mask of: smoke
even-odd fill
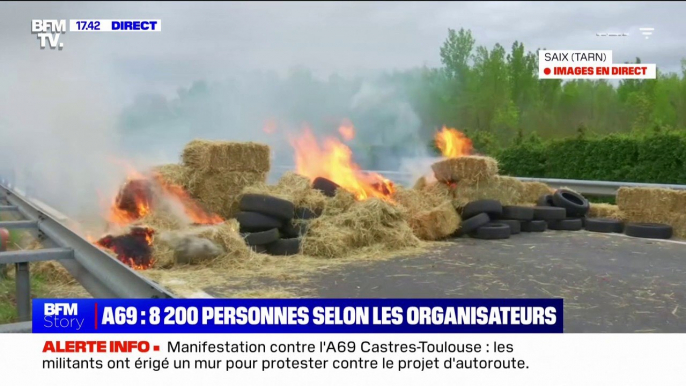
[[[33,17],[67,19],[75,17],[69,7],[43,4],[41,10],[18,4],[3,5],[5,12],[15,16],[0,27],[0,43],[3,47],[0,66],[0,176],[13,182],[15,186],[76,220],[104,213],[132,168],[142,172],[153,165],[178,162],[183,145],[195,138],[263,142],[272,148],[274,170],[295,164],[287,134],[297,133],[307,124],[318,137],[339,136],[337,128],[347,118],[356,128],[356,136],[349,144],[362,168],[398,170],[404,159],[421,155],[427,139],[421,137],[421,123],[412,107],[406,85],[380,72],[341,76],[317,73],[300,66],[277,74],[284,67],[280,62],[264,63],[249,70],[238,66],[219,71],[217,66],[210,66],[216,56],[194,55],[192,61],[182,59],[169,48],[177,44],[167,34],[65,34],[63,50],[40,49],[35,35],[28,33],[28,21]],[[82,13],[93,17],[110,18],[127,12],[85,4]],[[193,39],[180,41],[186,50],[209,53]],[[177,23],[183,20],[180,13],[168,19]],[[182,70],[167,64],[185,62]]]

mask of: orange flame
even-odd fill
[[[342,137],[346,142],[353,140],[355,136],[355,132],[354,128],[352,124],[349,120],[344,120],[344,122],[340,125],[338,130]]]
[[[443,126],[442,130],[437,132],[435,136],[435,141],[436,145],[444,157],[451,158],[455,158],[471,154],[473,149],[471,140],[463,133],[453,128],[449,128]]]
[[[126,166],[128,177],[115,199],[109,204],[107,218],[109,223],[120,226],[125,226],[152,213],[156,199],[166,199],[178,204],[182,207],[183,211],[190,221],[196,224],[208,225],[222,223],[223,219],[218,215],[206,212],[182,187],[164,181],[160,175],[155,172],[152,177],[144,175],[128,164],[120,161],[117,162]]]
[[[94,242],[96,245],[109,250],[115,253],[120,261],[136,270],[142,270],[147,269],[153,266],[155,262],[151,255],[152,251],[150,248],[153,244],[153,236],[155,232],[152,228],[146,227],[136,227],[129,230],[128,234],[117,236],[108,235]],[[129,255],[128,251],[135,251],[133,255]],[[125,242],[129,248],[123,246]],[[132,244],[137,246],[132,248]]]
[[[166,196],[172,200],[182,205],[185,213],[193,223],[198,224],[209,225],[218,224],[224,221],[220,216],[207,212],[196,202],[189,195],[181,186],[165,182],[159,174],[155,174],[155,180],[163,190]]]
[[[395,186],[391,181],[376,173],[365,173],[361,171],[358,165],[353,162],[351,149],[336,138],[326,138],[321,146],[309,128],[305,128],[302,134],[296,138],[290,136],[290,142],[295,150],[296,173],[309,177],[312,180],[318,177],[324,177],[336,183],[346,190],[352,193],[359,201],[372,197],[377,197],[391,201],[390,197],[395,191]]]

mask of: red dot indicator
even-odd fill
[[[550,75],[551,72],[549,68],[545,68],[544,70],[544,74],[546,75]]]

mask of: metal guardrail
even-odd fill
[[[30,331],[30,322],[24,322],[30,318],[30,292],[29,262],[52,260],[60,262],[79,283],[94,297],[111,298],[170,298],[174,297],[167,290],[139,274],[63,225],[55,219],[55,215],[37,202],[26,199],[18,189],[10,189],[0,183],[0,212],[19,212],[24,216],[23,220],[0,222],[0,227],[35,230],[46,248],[34,251],[20,251],[0,252],[0,264],[15,264],[16,272],[17,305],[21,322],[9,325],[0,325],[0,332],[23,332]],[[523,181],[534,181],[544,183],[554,188],[567,187],[582,194],[598,196],[615,196],[619,187],[641,187],[686,190],[686,185],[655,184],[623,182],[573,180],[515,177]],[[412,174],[398,171],[387,171],[365,170],[383,175],[403,186],[410,186],[414,183]],[[273,169],[276,177],[295,168],[276,165]]]
[[[12,211],[20,213],[25,220],[11,221],[0,221],[0,228],[22,228],[33,232],[45,247],[44,249],[0,252],[0,264],[15,264],[16,276],[17,306],[20,321],[30,320],[30,287],[29,262],[56,260],[94,297],[105,298],[173,298],[172,294],[162,287],[141,275],[108,254],[62,224],[21,195],[0,184],[0,201],[4,201],[0,207],[3,212]]]
[[[686,185],[644,183],[605,181],[572,180],[545,178],[514,177],[522,181],[529,182],[541,182],[546,184],[553,188],[557,188],[566,187],[585,195],[610,197],[615,195],[620,187],[638,187],[686,190]],[[370,170],[363,170],[363,172],[372,173],[377,173],[390,179],[401,186],[411,186],[415,182],[412,178],[418,178],[409,173],[398,171]],[[288,170],[295,170],[291,167],[278,166],[274,168],[279,175]]]

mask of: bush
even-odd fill
[[[500,162],[500,169],[503,174],[525,177],[620,181],[675,184],[686,184],[686,136],[674,132],[653,134],[644,136],[611,135],[606,137],[589,139],[582,137],[539,143],[532,141],[500,151],[497,156]]]

